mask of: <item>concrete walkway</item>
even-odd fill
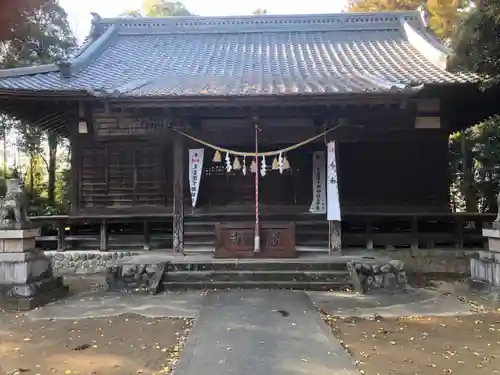
[[[303,375],[307,374],[322,375],[360,375],[353,361],[322,320],[305,293],[275,290],[210,291],[203,301],[199,316],[184,348],[175,375],[196,375],[200,374],[213,375]]]

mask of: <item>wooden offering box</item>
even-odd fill
[[[216,239],[215,258],[251,258],[255,257],[264,258],[293,258],[297,256],[295,241],[295,224],[292,222],[269,222],[261,223],[260,230],[260,252],[254,252],[254,233],[255,223],[249,222],[235,222],[231,223],[220,223],[216,224]]]

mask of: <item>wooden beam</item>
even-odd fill
[[[253,96],[187,96],[165,97],[134,97],[110,98],[110,105],[120,105],[123,107],[177,108],[198,107],[261,107],[296,105],[303,105],[308,106],[315,105],[348,104],[357,105],[361,103],[368,105],[384,104],[388,102],[400,101],[406,98],[411,98],[415,93],[394,93],[374,94],[360,93],[358,94],[343,94],[339,95],[331,94],[305,95],[295,95],[285,96],[281,95]]]
[[[184,140],[183,136],[176,132],[174,132],[173,143],[173,251],[176,253],[184,253],[184,201],[183,197],[184,189]]]

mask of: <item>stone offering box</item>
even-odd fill
[[[51,261],[43,252],[35,250],[35,239],[40,233],[40,229],[0,229],[0,306],[10,309],[21,310],[28,310],[43,304],[67,294],[68,288],[63,285],[62,278],[53,276]]]

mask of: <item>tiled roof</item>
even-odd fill
[[[463,83],[476,81],[477,77],[470,73],[457,74],[446,71],[447,50],[427,33],[419,12],[375,13],[365,14],[347,13],[326,15],[229,17],[209,18],[204,17],[149,19],[103,19],[94,24],[94,30],[101,32],[70,63],[71,74],[69,78],[62,77],[59,66],[53,65],[0,71],[0,90],[51,91],[56,92],[80,91],[93,95],[136,96],[263,95],[345,93],[376,93],[410,90],[422,85]]]

